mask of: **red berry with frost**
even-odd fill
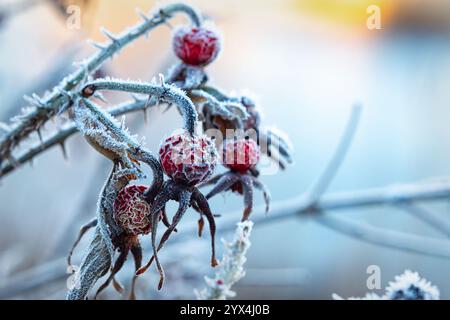
[[[214,144],[210,138],[204,135],[201,136],[193,135],[187,132],[174,134],[162,142],[159,151],[160,162],[166,175],[175,181],[190,186],[194,186],[208,179],[214,171],[218,157],[216,149]]]
[[[117,224],[125,230],[129,234],[134,235],[149,234],[151,227],[150,221],[147,217],[150,211],[150,205],[144,200],[143,195],[147,188],[146,186],[140,185],[133,185],[124,188],[120,191],[114,203],[114,218]]]
[[[209,64],[216,58],[220,50],[220,38],[216,33],[203,27],[180,27],[175,33],[173,39],[173,47],[176,55],[185,63],[189,65],[202,66]]]
[[[223,165],[235,171],[241,172],[245,172],[253,167],[258,163],[260,156],[260,149],[256,142],[252,139],[242,139],[236,140],[232,139],[232,140],[225,141],[223,148]]]

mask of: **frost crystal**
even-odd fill
[[[245,276],[245,272],[243,267],[246,261],[246,254],[251,244],[249,240],[254,222],[248,221],[237,223],[237,228],[232,242],[228,243],[223,240],[224,244],[226,248],[226,252],[222,258],[214,278],[205,277],[206,287],[200,291],[195,290],[195,294],[199,300],[224,300],[235,295],[231,288],[235,283]]]
[[[385,295],[381,296],[374,293],[368,293],[363,297],[350,297],[346,299],[334,293],[331,297],[335,300],[439,300],[440,294],[438,288],[425,279],[420,277],[418,273],[406,269],[403,274],[395,277],[395,281],[390,282],[386,289]]]
[[[438,288],[425,279],[421,278],[417,272],[413,272],[407,269],[402,275],[395,277],[395,281],[389,283],[388,287],[386,289],[386,295],[389,300],[439,300],[440,293]]]

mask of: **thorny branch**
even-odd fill
[[[58,131],[49,137],[43,139],[40,143],[26,151],[15,159],[15,164],[7,163],[0,171],[0,178],[14,171],[19,166],[31,161],[39,154],[55,146],[60,145],[65,155],[66,155],[66,151],[65,144],[67,139],[74,134],[78,132],[76,125],[72,121]],[[145,111],[147,109],[156,105],[156,101],[153,100],[149,103],[146,99],[142,99],[135,97],[134,101],[127,102],[107,110],[105,110],[113,116],[120,116],[128,113],[140,111]]]
[[[73,104],[73,95],[76,91],[78,86],[88,80],[90,74],[98,69],[104,62],[136,39],[148,33],[151,29],[164,23],[175,13],[182,12],[186,14],[191,20],[194,25],[200,25],[201,21],[200,15],[192,8],[184,4],[176,3],[162,8],[150,18],[142,15],[144,21],[128,30],[120,35],[114,35],[105,29],[101,31],[111,40],[106,44],[94,44],[100,50],[96,54],[82,62],[78,70],[66,77],[54,88],[50,94],[42,98],[34,94],[29,100],[32,106],[24,110],[23,114],[17,117],[9,127],[11,127],[4,136],[0,138],[0,161],[2,162],[7,158],[14,167],[16,162],[12,155],[13,149],[33,132],[38,132],[45,123],[53,117],[63,112]]]

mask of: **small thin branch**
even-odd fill
[[[398,207],[408,212],[442,233],[448,237],[450,237],[450,221],[444,219],[438,215],[415,204],[411,203],[405,203],[403,204],[399,204]]]
[[[450,242],[421,236],[372,226],[366,223],[340,216],[337,216],[325,213],[317,216],[316,221],[332,229],[366,242],[389,248],[398,249],[403,251],[422,254],[426,252],[430,256],[441,258],[450,258]]]
[[[334,178],[346,155],[348,151],[356,131],[360,118],[362,110],[362,107],[356,104],[352,109],[351,115],[346,127],[346,128],[334,153],[326,168],[317,181],[312,187],[309,192],[310,201],[313,204],[323,195]]]

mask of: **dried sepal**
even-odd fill
[[[67,300],[81,300],[86,299],[90,289],[94,286],[98,279],[107,273],[112,263],[115,249],[112,239],[120,235],[122,231],[120,227],[114,222],[113,213],[113,203],[118,193],[128,182],[127,175],[123,175],[120,170],[119,165],[115,164],[100,194],[98,203],[97,214],[97,224],[93,238],[81,263],[80,267],[74,276],[75,280],[67,295]]]

